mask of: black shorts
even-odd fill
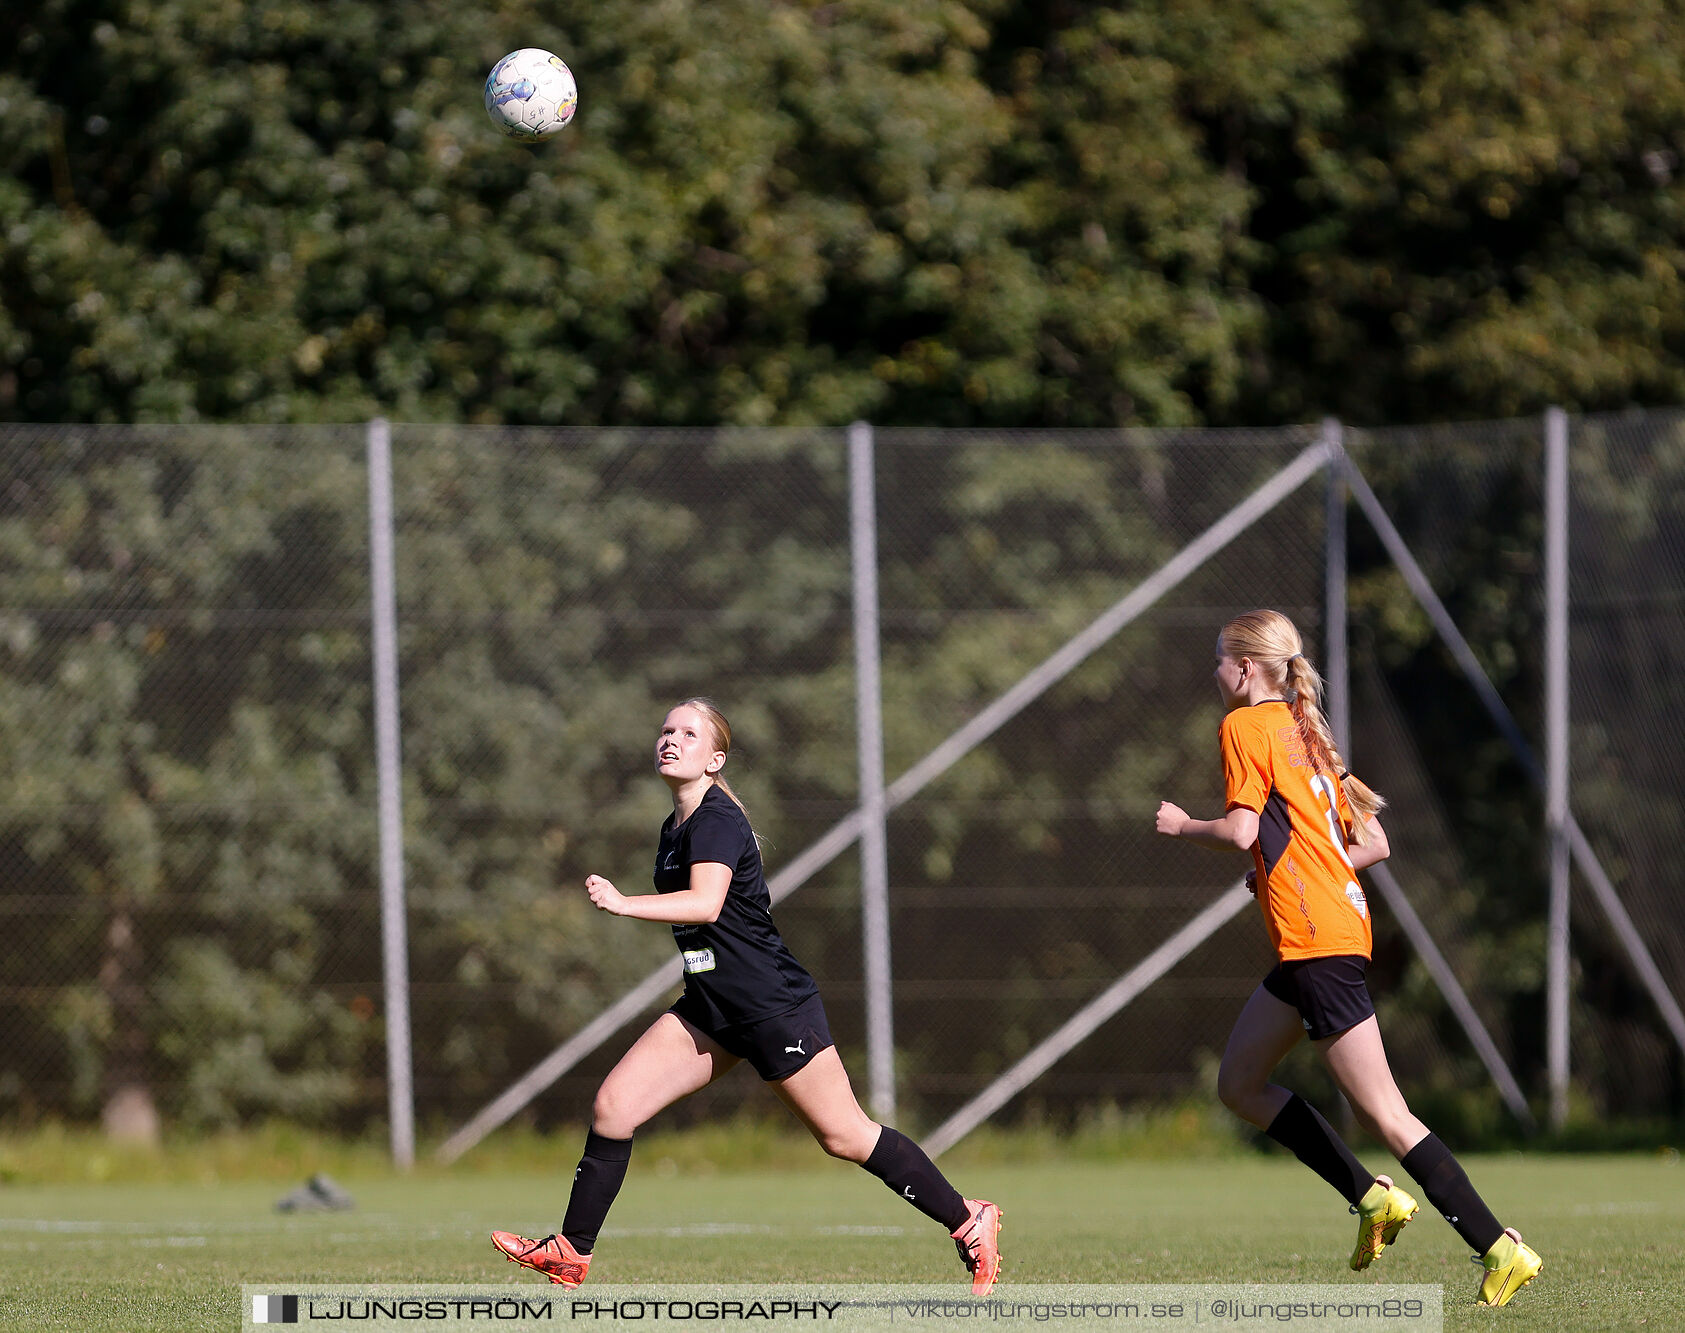
[[[713,1027],[683,995],[668,1009],[733,1055],[748,1061],[765,1081],[775,1081],[795,1074],[820,1052],[834,1045],[820,996],[815,994],[790,1011],[750,1022]]]
[[[1361,956],[1345,955],[1280,962],[1262,981],[1263,987],[1276,998],[1298,1010],[1309,1038],[1318,1040],[1336,1035],[1374,1015],[1375,1009],[1366,985],[1365,975],[1369,960]]]

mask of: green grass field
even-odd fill
[[[1502,1218],[1519,1226],[1546,1258],[1545,1273],[1504,1311],[1471,1306],[1476,1271],[1453,1231],[1427,1208],[1367,1276],[1346,1271],[1353,1223],[1328,1188],[1290,1160],[1248,1154],[1217,1160],[1042,1160],[1016,1165],[962,1157],[945,1164],[963,1191],[993,1197],[1005,1207],[1003,1291],[1009,1283],[1399,1282],[1444,1284],[1447,1329],[1570,1330],[1685,1329],[1685,1172],[1676,1155],[1470,1157],[1469,1172]],[[421,1171],[411,1179],[349,1165],[340,1180],[357,1196],[355,1211],[280,1215],[272,1206],[286,1185],[264,1182],[0,1183],[0,1328],[27,1330],[226,1330],[240,1327],[242,1281],[541,1283],[497,1257],[485,1236],[494,1226],[543,1234],[558,1222],[570,1172],[547,1161],[535,1172]],[[864,1173],[814,1154],[798,1166],[713,1172],[659,1154],[641,1153],[599,1246],[591,1283],[804,1281],[960,1283],[962,1272],[946,1236]]]

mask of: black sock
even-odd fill
[[[1401,1158],[1401,1164],[1420,1185],[1430,1201],[1478,1255],[1484,1256],[1505,1230],[1473,1187],[1462,1167],[1436,1135],[1431,1132]]]
[[[1357,1204],[1376,1181],[1374,1175],[1366,1170],[1344,1142],[1323,1117],[1297,1094],[1291,1094],[1289,1100],[1266,1129],[1267,1134],[1292,1152],[1303,1163],[1324,1179],[1352,1204]]]
[[[561,1233],[578,1254],[585,1255],[591,1253],[599,1231],[627,1173],[633,1140],[608,1138],[590,1130],[587,1135],[583,1158],[577,1167]]]
[[[919,1146],[891,1127],[884,1126],[871,1154],[862,1165],[867,1171],[881,1179],[894,1191],[927,1215],[939,1222],[952,1234],[969,1218],[969,1211],[963,1199]]]

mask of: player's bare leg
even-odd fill
[[[870,1119],[859,1104],[846,1071],[834,1046],[819,1052],[801,1070],[772,1084],[773,1089],[829,1155],[864,1164],[875,1146],[883,1126]]]
[[[542,1273],[565,1288],[577,1287],[587,1275],[598,1228],[623,1179],[634,1130],[667,1106],[704,1087],[734,1067],[740,1061],[675,1014],[662,1014],[614,1067],[599,1090],[593,1109],[593,1123],[561,1230],[538,1239],[500,1230],[491,1233],[495,1248],[513,1262]]]
[[[1453,1155],[1409,1109],[1392,1076],[1376,1018],[1371,1018],[1318,1044],[1336,1080],[1352,1104],[1354,1113],[1371,1133],[1380,1138],[1419,1182],[1436,1209],[1447,1218],[1483,1263],[1484,1277],[1477,1299],[1483,1304],[1503,1305],[1542,1269],[1542,1260],[1513,1229],[1502,1228]]]
[[[1429,1130],[1410,1111],[1390,1071],[1376,1018],[1372,1015],[1346,1031],[1318,1041],[1317,1046],[1359,1123],[1402,1161],[1411,1148],[1427,1137]],[[1358,1238],[1349,1264],[1355,1271],[1365,1268],[1391,1243],[1419,1209],[1415,1198],[1384,1175],[1376,1178],[1385,1193],[1366,1198],[1355,1207],[1359,1220]]]
[[[644,1032],[604,1079],[593,1104],[593,1129],[608,1138],[625,1139],[664,1108],[705,1087],[735,1067],[741,1061],[677,1015],[667,1011]]]
[[[1376,1018],[1371,1016],[1352,1028],[1316,1043],[1336,1082],[1351,1105],[1354,1115],[1366,1130],[1383,1143],[1400,1160],[1429,1133],[1428,1127],[1411,1113],[1391,1073]]]
[[[834,1047],[826,1048],[795,1074],[772,1084],[779,1096],[830,1155],[859,1163],[919,1209],[945,1225],[973,1279],[973,1295],[988,1294],[998,1278],[1001,1261],[997,1238],[1003,1216],[998,1206],[986,1200],[966,1199],[958,1193],[917,1145],[897,1131],[874,1122],[859,1105],[846,1072]]]
[[[1389,1178],[1372,1176],[1329,1125],[1308,1103],[1269,1079],[1274,1069],[1305,1033],[1299,1010],[1276,997],[1260,984],[1249,999],[1231,1033],[1219,1073],[1219,1096],[1226,1106],[1276,1139],[1339,1191],[1359,1218],[1358,1241],[1350,1262],[1354,1270],[1367,1267],[1416,1211],[1415,1201],[1393,1186]]]
[[[1232,1028],[1219,1069],[1217,1092],[1224,1105],[1247,1122],[1266,1130],[1294,1094],[1269,1080],[1273,1071],[1304,1035],[1303,1023],[1297,1009],[1277,998],[1261,985],[1254,990]]]

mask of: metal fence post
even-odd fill
[[[1569,931],[1570,853],[1568,831],[1570,802],[1568,580],[1568,420],[1562,408],[1551,407],[1545,417],[1545,569],[1546,819],[1549,854],[1549,907],[1547,944],[1547,1041],[1551,1128],[1562,1130],[1568,1117],[1569,1067]]]
[[[1324,670],[1326,713],[1336,743],[1349,769],[1353,761],[1351,750],[1347,580],[1348,562],[1346,508],[1348,498],[1343,461],[1343,427],[1337,419],[1330,416],[1322,420],[1321,433],[1328,457],[1325,472],[1325,545]],[[1337,1094],[1341,1131],[1349,1135],[1356,1124],[1351,1104],[1343,1093]]]
[[[893,985],[890,961],[886,816],[882,714],[873,427],[859,420],[849,428],[850,507],[857,708],[857,738],[861,818],[861,892],[868,1075],[868,1103],[875,1114],[885,1119],[895,1116]]]
[[[1322,422],[1322,437],[1327,450],[1325,540],[1325,679],[1327,683],[1328,717],[1335,740],[1348,764],[1351,760],[1349,654],[1348,650],[1347,541],[1346,509],[1348,496],[1343,456],[1343,426],[1332,416]]]
[[[369,487],[373,685],[378,795],[378,820],[382,939],[391,1152],[395,1163],[407,1169],[414,1162],[414,1116],[404,888],[393,506],[390,426],[384,418],[369,422],[367,437]]]
[[[883,665],[878,634],[878,511],[873,463],[873,432],[867,420],[848,427],[849,525],[854,573],[854,721],[858,730],[860,835],[859,840],[859,910],[866,976],[866,1100],[878,1117],[895,1117],[895,982],[890,971],[890,856],[883,789]]]

